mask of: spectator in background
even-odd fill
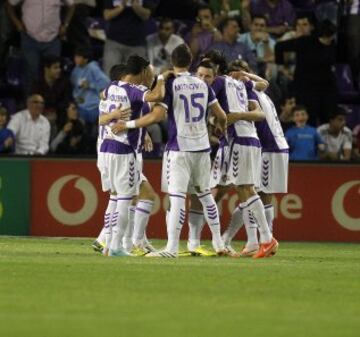
[[[158,32],[150,35],[146,37],[147,47],[147,51],[149,62],[154,66],[154,70],[157,75],[164,69],[169,67],[170,63],[170,56],[173,50],[180,44],[184,43],[183,39],[179,36],[174,34],[174,25],[173,21],[169,18],[164,18],[160,20]]]
[[[66,77],[62,76],[61,62],[61,58],[53,55],[47,55],[44,60],[43,72],[41,78],[33,83],[31,93],[38,93],[45,99],[44,116],[48,118],[52,128],[52,136],[55,129],[56,124],[62,116],[61,115],[65,108],[65,107],[71,99],[72,94],[70,81]]]
[[[347,45],[347,59],[351,68],[353,80],[354,87],[358,90],[360,89],[360,0],[346,0],[345,13],[345,33]]]
[[[336,27],[329,21],[324,21],[319,25],[317,34],[313,36],[307,36],[277,43],[275,47],[276,61],[279,65],[284,65],[284,52],[296,52],[296,67],[294,77],[294,87],[297,103],[305,105],[308,109],[309,115],[309,124],[316,127],[318,119],[322,123],[326,122],[329,116],[335,111],[337,102],[337,90],[336,81],[333,70],[336,59],[336,52],[334,40],[335,39]]]
[[[295,19],[295,12],[293,6],[286,0],[257,0],[251,2],[251,15],[262,15],[266,17],[268,21],[268,27],[267,29],[269,33],[277,37],[279,37],[291,29]]]
[[[74,13],[67,32],[67,39],[73,51],[80,46],[88,48],[91,48],[91,44],[87,26],[87,19],[96,5],[96,0],[74,0],[75,8]]]
[[[252,17],[250,28],[250,32],[245,33],[241,34],[237,41],[243,43],[252,51],[256,58],[257,62],[258,73],[263,77],[267,74],[273,73],[274,63],[275,59],[274,52],[275,45],[276,43],[274,39],[270,37],[269,33],[266,32],[267,22],[265,16],[256,15]],[[265,77],[269,78],[272,76],[267,76]]]
[[[91,61],[92,54],[90,50],[82,48],[78,48],[74,54],[74,58],[75,66],[71,74],[71,83],[73,87],[73,96],[78,105],[80,117],[91,127],[90,133],[95,137],[94,125],[98,118],[98,107],[100,98],[99,97],[100,93],[110,82],[109,78],[102,71],[96,61]]]
[[[243,29],[247,31],[249,29],[251,20],[250,10],[250,6],[251,0],[209,0],[209,4],[212,9],[214,13],[215,22],[220,23],[224,18],[229,17],[240,18],[242,25]]]
[[[87,148],[86,133],[85,126],[83,121],[79,119],[78,114],[77,106],[75,102],[70,102],[66,108],[66,117],[61,121],[60,126],[60,131],[56,136],[51,143],[51,151],[58,154],[67,155],[82,154],[87,153]]]
[[[4,107],[0,106],[0,154],[5,153],[13,153],[15,150],[15,138],[13,132],[9,129],[7,128],[8,116],[7,110]]]
[[[199,57],[202,54],[213,44],[222,40],[222,35],[215,26],[214,22],[214,18],[212,9],[207,5],[200,5],[197,12],[196,22],[193,27],[189,35],[186,39],[188,43],[193,56],[193,63],[196,64],[198,63]]]
[[[348,161],[351,159],[352,145],[352,133],[350,129],[345,126],[346,122],[346,113],[344,109],[338,107],[336,112],[332,114],[329,119],[329,123],[322,125],[318,128],[318,131],[325,144],[325,151],[321,159],[330,160],[339,160]]]
[[[238,59],[242,59],[246,61],[249,65],[251,69],[257,70],[257,66],[256,59],[252,52],[246,45],[242,43],[237,41],[240,29],[237,20],[231,18],[227,18],[221,23],[220,27],[223,37],[223,41],[215,43],[208,50],[216,49],[223,53],[228,63],[234,60]]]
[[[103,15],[105,20],[108,21],[107,38],[104,47],[104,70],[108,75],[112,66],[119,63],[125,63],[130,55],[135,54],[144,57],[146,56],[145,37],[145,24],[155,10],[158,4],[158,0],[106,0]]]
[[[359,124],[355,126],[353,130],[353,158],[358,161],[360,160],[360,124]]]
[[[31,83],[38,78],[39,68],[39,64],[42,57],[49,54],[60,56],[61,52],[61,44],[60,39],[64,38],[74,12],[73,0],[31,1],[33,0],[8,0],[8,11],[11,19],[16,28],[21,34],[21,48],[25,63],[25,91],[29,92],[31,87]],[[61,6],[64,1],[67,6],[64,22],[61,24],[60,16]],[[21,3],[22,5],[21,9],[22,15],[21,19],[17,16],[17,12],[15,7]]]
[[[280,112],[279,119],[283,128],[284,132],[289,128],[294,126],[293,115],[293,109],[295,108],[296,104],[296,98],[292,95],[288,95],[283,98],[280,104]]]
[[[289,156],[290,160],[319,160],[318,152],[321,153],[325,147],[323,142],[320,136],[315,128],[307,125],[308,117],[309,117],[305,107],[303,106],[296,106],[293,110],[293,119],[295,123],[295,126],[288,129],[285,134],[286,139],[289,145]]]
[[[33,94],[27,98],[27,109],[16,113],[12,117],[7,127],[14,133],[16,142],[15,153],[25,155],[43,155],[47,154],[49,149],[50,129],[50,123],[42,114],[44,110],[44,100],[42,96],[37,94]]]

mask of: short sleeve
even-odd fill
[[[218,76],[214,81],[211,86],[217,98],[219,94],[224,87],[224,81],[225,81],[224,77],[222,77]]]
[[[213,90],[209,85],[208,87],[208,102],[207,106],[209,107],[218,101],[217,100],[217,99],[215,94]]]
[[[251,81],[246,81],[245,83],[245,87],[247,92],[248,100],[258,101],[256,100],[258,100],[257,96],[253,90],[254,88],[253,82]]]

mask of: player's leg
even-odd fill
[[[272,233],[273,231],[274,211],[274,208],[272,202],[273,194],[267,194],[263,192],[259,192],[259,194],[264,205],[265,210],[265,214],[270,232]]]
[[[123,245],[124,249],[128,252],[131,252],[133,245],[132,239],[134,228],[135,208],[136,210],[137,197],[134,197],[128,210],[128,224],[123,239]]]
[[[188,219],[189,231],[187,247],[190,252],[195,252],[200,246],[201,232],[205,223],[205,219],[203,211],[203,208],[201,203],[196,195],[192,194],[191,197],[191,203],[190,208],[188,214]]]
[[[134,247],[138,249],[144,250],[144,253],[150,252],[146,248],[145,240],[145,236],[146,228],[148,224],[150,215],[153,208],[156,197],[156,193],[150,183],[144,178],[140,186],[140,191],[138,201],[135,210],[134,226],[133,241]]]
[[[228,227],[222,236],[225,246],[226,249],[232,253],[235,253],[235,250],[232,248],[231,243],[234,238],[239,231],[242,227],[244,223],[243,218],[243,210],[242,208],[239,204],[234,210],[232,214],[230,222]]]

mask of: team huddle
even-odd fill
[[[187,44],[176,47],[171,56],[173,69],[160,74],[154,83],[154,73],[149,62],[138,56],[131,56],[125,65],[117,65],[111,70],[112,83],[103,91],[99,108],[98,167],[101,175],[102,189],[109,192],[109,200],[104,219],[104,226],[93,246],[107,256],[137,256],[174,258],[184,254],[263,258],[272,256],[277,252],[279,244],[272,234],[274,211],[271,201],[273,193],[287,193],[288,159],[288,147],[273,103],[264,91],[269,87],[267,81],[254,74],[244,61],[237,60],[227,64],[223,56],[215,49],[204,55],[194,75],[188,72],[193,60]],[[166,215],[167,243],[165,249],[157,250],[148,242],[146,230],[156,193],[142,172],[142,150],[151,150],[151,141],[145,128],[166,118],[168,125],[168,140],[163,157],[161,189],[169,195],[169,208]],[[217,204],[230,189],[236,191],[240,203],[233,212],[228,228],[222,232]],[[191,202],[188,214],[189,232],[187,252],[179,252],[180,234],[186,218],[186,201],[189,197]],[[240,252],[236,252],[231,245],[233,239],[244,224],[247,235],[247,243]],[[206,222],[212,234],[213,253],[201,247],[201,232]]]

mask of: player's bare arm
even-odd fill
[[[217,126],[216,124],[216,129],[220,131],[223,133],[225,132],[227,125],[227,118],[226,114],[218,102],[216,102],[209,107],[210,111],[216,118]]]
[[[228,113],[227,117],[227,121],[228,125],[232,125],[238,121],[242,120],[250,122],[254,122],[261,121],[265,119],[265,114],[261,109],[259,105],[256,101],[251,100],[248,105],[249,111]]]
[[[169,77],[174,75],[174,72],[171,70],[167,70],[162,74],[158,76],[156,85],[153,89],[153,90],[149,91],[145,94],[144,99],[147,102],[161,102],[163,99],[165,95],[165,83],[166,81]]]
[[[148,114],[138,119],[127,122],[123,121],[120,121],[113,126],[111,131],[115,134],[117,134],[131,128],[143,128],[155,123],[157,123],[164,119],[166,116],[166,112],[167,110],[163,107],[164,106],[156,105],[152,111]]]
[[[230,76],[238,80],[245,81],[246,81],[250,80],[254,82],[254,88],[259,91],[265,91],[269,86],[269,82],[265,79],[253,73],[248,72],[241,70],[237,71],[230,72]]]
[[[104,126],[104,125],[108,125],[111,121],[116,120],[120,120],[118,119],[125,121],[129,120],[131,112],[131,109],[129,108],[125,109],[121,109],[121,106],[111,112],[106,114],[101,114],[99,117],[99,125]]]

